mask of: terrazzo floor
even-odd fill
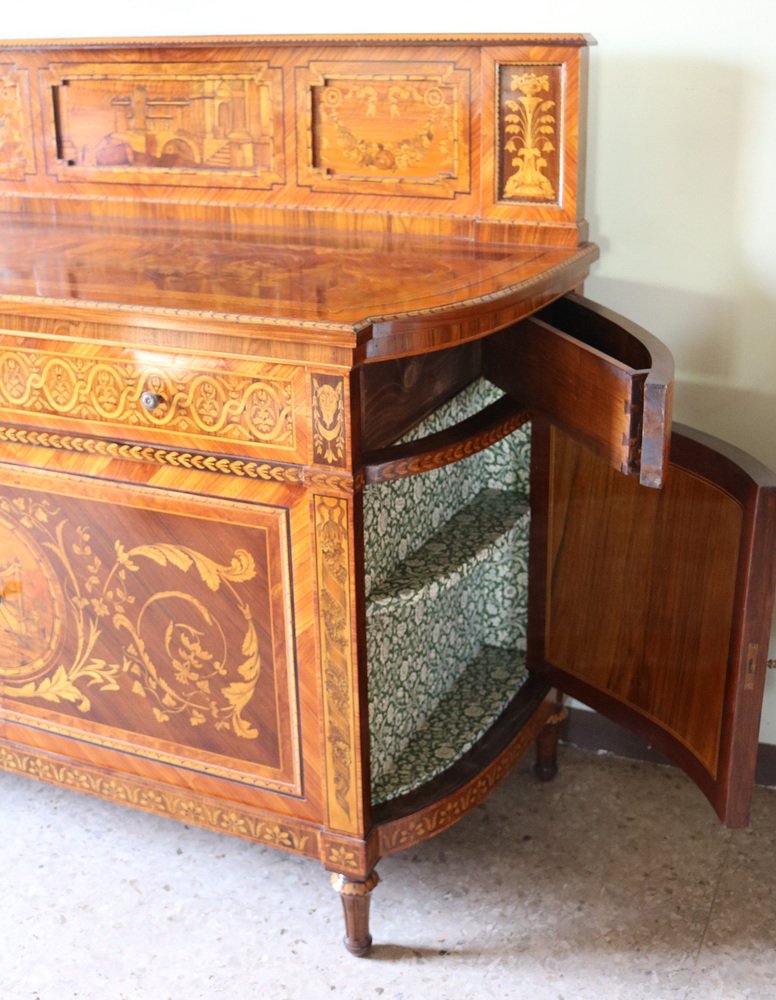
[[[198,1000],[211,997],[235,1000],[371,1000],[522,998],[529,1000],[739,1000],[776,1000],[776,792],[757,788],[751,830],[731,832],[721,828],[699,792],[675,769],[565,749],[558,778],[548,786],[535,782],[527,764],[513,774],[481,808],[439,838],[379,863],[382,882],[373,895],[372,929],[376,943],[371,960],[353,959],[342,950],[340,905],[320,864],[0,773],[0,1000]]]

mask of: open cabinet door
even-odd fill
[[[704,792],[725,824],[736,827],[748,824],[776,573],[776,478],[740,451],[674,424],[664,489],[646,489],[633,478],[621,475],[588,447],[543,420],[535,420],[533,447],[531,573],[528,662],[533,671],[598,711],[629,728],[681,766]]]

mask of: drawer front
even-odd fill
[[[303,463],[309,459],[308,408],[305,370],[297,366],[234,360],[226,361],[172,354],[79,345],[83,353],[75,353],[71,344],[23,341],[6,336],[0,340],[0,421],[60,431],[191,449]]]
[[[624,474],[637,475],[643,485],[661,486],[668,453],[673,375],[673,361],[667,348],[651,334],[617,314],[577,295],[568,295],[533,316],[489,338],[483,345],[483,370],[489,378],[526,407],[545,416]]]

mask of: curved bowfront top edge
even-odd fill
[[[270,228],[207,231],[207,227],[74,218],[55,221],[9,216],[3,218],[3,240],[0,250],[0,302],[110,309],[141,314],[311,330],[337,330],[361,335],[376,327],[425,318],[432,321],[500,300],[512,299],[549,280],[569,274],[572,288],[580,266],[588,268],[598,253],[590,243],[573,248],[514,245],[435,237],[346,232],[311,233]]]

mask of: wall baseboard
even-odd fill
[[[665,764],[671,763],[667,758],[647,745],[638,737],[598,713],[569,706],[568,717],[561,725],[561,739],[568,743],[586,750],[602,750],[627,758]],[[755,780],[758,785],[776,786],[776,745],[759,743]]]

